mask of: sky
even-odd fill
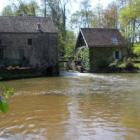
[[[105,7],[113,0],[91,0],[92,7],[94,7],[100,2],[101,3],[103,7]],[[72,6],[71,4],[72,10],[73,12],[79,9],[79,6],[80,0],[74,0],[72,1],[76,1],[78,2],[73,2]],[[3,7],[6,7],[4,6],[8,5],[9,1],[12,1],[10,0],[0,0],[0,13],[2,11]],[[38,0],[36,1],[41,1],[39,0]]]

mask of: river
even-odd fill
[[[16,89],[15,95],[11,97],[9,101],[10,109],[8,113],[4,114],[0,113],[0,140],[140,140],[140,74],[90,74],[82,73],[63,72],[60,77],[54,77],[38,78],[17,80],[2,82],[0,83],[7,85]]]

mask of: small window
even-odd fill
[[[118,50],[116,50],[115,53],[115,59],[120,59],[121,57],[121,52]]]
[[[3,59],[4,55],[4,53],[3,48],[0,48],[0,59]]]
[[[117,45],[118,43],[118,39],[115,37],[112,38],[112,43]]]
[[[2,40],[0,40],[0,46],[2,44]]]
[[[28,39],[28,45],[32,45],[32,39]]]

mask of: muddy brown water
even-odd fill
[[[1,82],[1,84],[5,84],[9,86],[14,87],[16,91],[14,96],[10,98],[9,102],[10,106],[10,111],[5,114],[0,113],[0,140],[140,140],[140,74],[92,74],[68,73],[64,72],[66,73],[62,73],[60,77],[44,78],[39,78],[16,80],[4,82]]]

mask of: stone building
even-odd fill
[[[22,16],[18,17],[5,17],[1,16],[0,19],[0,67],[11,66],[15,66],[28,67],[45,69],[54,73],[58,73],[58,50],[57,35],[57,31],[50,17],[45,18],[41,17],[26,17]]]
[[[126,55],[127,57],[127,43],[123,37],[122,36],[120,32],[116,29],[98,28],[82,28],[79,33],[77,40],[76,47],[76,49],[83,47],[89,48],[89,60],[90,70],[91,72],[95,72],[99,71],[107,66],[113,62],[116,61],[123,59]]]

